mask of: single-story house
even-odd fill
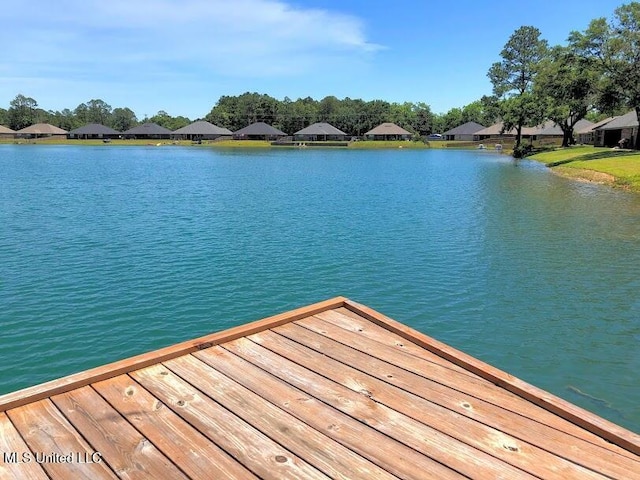
[[[276,128],[263,122],[256,122],[245,127],[233,133],[233,138],[239,140],[276,140],[279,138],[288,136],[287,134]]]
[[[68,138],[73,139],[105,139],[118,138],[121,134],[121,133],[109,127],[99,124],[88,124],[73,130],[68,133]]]
[[[562,139],[564,135],[561,127],[554,122],[550,120],[541,125],[537,126],[531,136],[535,140],[558,138]],[[581,119],[574,125],[574,136],[581,130],[593,126],[593,122],[585,119]]]
[[[462,141],[473,141],[474,137],[477,132],[486,128],[482,125],[475,122],[468,122],[449,130],[443,133],[444,140],[451,141],[461,140]]]
[[[637,115],[635,109],[623,115],[616,117],[610,121],[599,127],[594,130],[595,135],[594,142],[594,146],[604,146],[611,147],[618,146],[621,139],[626,139],[626,147],[634,147],[638,132],[639,124]]]
[[[576,129],[575,132],[577,136],[577,140],[579,144],[593,145],[595,141],[596,133],[596,129],[610,122],[615,117],[607,117],[607,118],[580,129]]]
[[[155,123],[144,123],[144,124],[134,127],[122,133],[122,136],[126,138],[141,139],[169,139],[172,131]]]
[[[28,138],[55,137],[59,137],[66,136],[68,132],[65,130],[55,126],[49,124],[43,123],[38,123],[22,129],[17,131],[16,134],[17,137]]]
[[[387,122],[381,124],[365,133],[364,135],[366,139],[371,140],[409,140],[413,137],[412,133],[393,123]]]
[[[498,140],[503,139],[515,139],[517,132],[515,128],[503,132],[504,126],[504,122],[497,122],[497,123],[476,132],[473,137],[474,140],[479,141],[490,139],[494,139]],[[521,133],[523,138],[528,138],[535,134],[539,130],[535,127],[523,127]]]
[[[16,133],[15,131],[9,128],[2,125],[0,125],[0,138],[14,138]]]
[[[323,122],[319,122],[313,124],[294,133],[294,139],[297,141],[326,141],[330,140],[335,141],[343,141],[347,139],[347,134],[328,123]]]
[[[171,138],[185,140],[213,140],[225,136],[231,137],[233,134],[229,129],[218,126],[207,121],[197,121],[186,126],[176,130],[171,134]]]

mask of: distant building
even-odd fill
[[[595,134],[594,141],[594,146],[604,146],[611,147],[618,146],[622,138],[627,140],[626,147],[634,147],[638,133],[639,125],[638,119],[635,109],[623,115],[613,118],[612,120],[594,129]]]
[[[381,124],[364,134],[365,138],[372,140],[410,140],[414,134],[393,123],[387,122]]]
[[[73,139],[107,139],[118,138],[121,134],[121,133],[109,127],[99,124],[89,124],[73,130],[68,133],[68,138]]]
[[[256,122],[233,133],[233,138],[239,140],[276,140],[279,138],[286,137],[287,134],[276,128],[263,122]]]
[[[0,125],[0,138],[14,138],[16,134],[17,133],[13,130],[7,127]]]
[[[347,139],[347,134],[328,123],[323,122],[319,122],[313,124],[294,133],[294,140],[299,141],[343,141]]]
[[[66,137],[67,131],[55,126],[49,124],[43,123],[38,123],[22,129],[15,132],[17,137],[26,138],[60,137]]]
[[[169,139],[172,131],[155,123],[144,123],[144,124],[134,127],[122,133],[125,138],[140,139]]]
[[[213,140],[225,136],[231,137],[234,134],[226,128],[220,127],[209,122],[205,121],[196,121],[191,124],[174,131],[171,135],[171,138],[183,140]]]
[[[449,130],[443,133],[444,140],[450,141],[454,141],[458,140],[463,141],[474,141],[474,136],[477,132],[486,128],[486,127],[482,125],[475,122],[468,122]]]

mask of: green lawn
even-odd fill
[[[559,173],[567,176],[605,183],[640,192],[640,152],[625,150],[616,150],[608,148],[580,147],[572,147],[541,153],[528,158],[542,162]]]

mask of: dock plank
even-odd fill
[[[192,478],[213,478],[245,480],[258,479],[251,472],[186,422],[126,374],[91,385],[95,390],[183,471]]]
[[[357,480],[428,479],[589,479],[640,480],[640,436],[349,299],[338,297],[56,380],[0,396],[0,478],[30,479],[181,478]],[[20,453],[41,457],[28,463],[17,463]]]
[[[536,478],[526,472],[511,465],[496,461],[495,457],[468,445],[458,441],[443,433],[373,400],[365,391],[358,393],[317,374],[290,361],[251,341],[247,337],[231,342],[225,343],[224,347],[230,350],[311,395],[373,428],[419,451],[424,452],[436,461],[450,466],[465,475],[472,477],[501,479],[516,478]]]
[[[192,354],[262,397],[331,438],[383,468],[399,478],[409,480],[418,478],[425,479],[452,479],[468,478],[409,447],[371,428],[367,427],[357,420],[331,407],[276,377],[267,373],[257,366],[219,346],[208,349]]]
[[[19,478],[27,480],[48,480],[49,478],[39,464],[33,461],[32,453],[5,413],[0,412],[0,451],[3,455],[0,459],[0,478],[5,479]]]
[[[48,475],[53,479],[67,480],[71,478],[87,480],[106,479],[118,479],[116,475],[107,465],[105,461],[95,462],[88,462],[78,461],[77,455],[91,454],[95,452],[94,448],[86,442],[80,433],[74,428],[49,399],[45,399],[7,411],[7,414],[29,447],[34,453],[49,454],[60,456],[72,455],[70,461],[63,461],[59,459],[45,460],[41,464]]]
[[[311,362],[311,368],[320,367],[328,372],[332,372],[328,357],[384,382],[416,395],[450,411],[465,416],[513,437],[602,474],[620,478],[640,478],[640,461],[618,454],[618,452],[566,434],[548,426],[528,419],[511,411],[502,409],[490,403],[465,395],[458,391],[375,358],[362,354],[356,354],[354,349],[311,331],[299,325],[289,324],[277,328],[272,331],[315,351],[314,356],[304,350],[302,358],[296,361],[300,363]],[[250,338],[266,346],[260,339],[271,333],[263,332]],[[384,384],[378,384],[377,390],[382,391],[386,388]],[[364,383],[354,379],[355,386]],[[415,410],[424,414],[424,408],[419,408]],[[343,382],[344,386],[350,386],[349,382]],[[292,351],[298,349],[293,344]],[[443,424],[450,426],[450,421]],[[360,388],[369,389],[366,385]]]
[[[387,472],[269,402],[231,379],[194,356],[185,356],[166,362],[165,366],[173,371],[191,384],[196,385],[205,393],[223,406],[243,419],[304,460],[322,471],[333,479],[352,480],[382,479],[389,480],[396,478]],[[201,382],[204,377],[207,381]]]
[[[475,374],[415,344],[400,336],[390,332],[382,327],[362,317],[356,313],[344,307],[320,312],[313,316],[326,321],[346,330],[352,331],[377,342],[381,344],[396,348],[410,354],[431,362],[436,363],[445,367],[470,376],[481,378]]]
[[[273,480],[288,479],[292,480],[305,479],[320,479],[325,480],[329,478],[238,417],[219,405],[196,388],[173,373],[162,365],[156,365],[131,373],[131,376],[176,413],[239,461],[260,478]]]
[[[295,323],[343,344],[348,345],[366,354],[378,359],[392,363],[401,368],[434,381],[451,388],[458,390],[466,395],[491,403],[503,409],[508,410],[598,445],[605,447],[611,447],[611,443],[567,420],[502,388],[497,388],[493,383],[481,378],[475,378],[460,374],[397,349],[384,345],[313,316]],[[622,455],[630,456],[629,452],[619,449]]]
[[[345,298],[344,306],[377,324],[382,325],[390,331],[410,339],[420,346],[439,355],[495,384],[528,402],[540,407],[601,438],[625,449],[636,456],[640,455],[640,435],[637,434],[565,400],[541,389],[465,353],[414,330],[371,309]]]
[[[134,480],[153,478],[170,478],[178,480],[187,478],[175,465],[133,427],[96,392],[89,385],[66,393],[54,396],[50,399],[72,424],[92,446],[97,451],[108,461],[110,466],[120,478]]]

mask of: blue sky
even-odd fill
[[[563,43],[571,30],[583,30],[594,17],[612,17],[614,9],[624,1],[594,0],[541,0],[524,4],[505,0],[436,2],[429,0],[342,0],[56,0],[31,0],[25,4],[12,1],[0,8],[0,107],[5,108],[18,93],[34,98],[44,110],[74,109],[79,103],[101,98],[113,107],[130,107],[140,119],[162,110],[193,119],[206,116],[221,95],[237,95],[247,91],[265,93],[279,99],[311,96],[318,100],[328,95],[395,102],[425,102],[437,113],[463,106],[492,91],[486,73],[513,31],[523,25],[535,25],[552,45]]]

